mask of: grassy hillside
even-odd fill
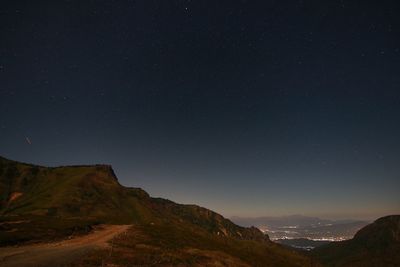
[[[107,260],[119,264],[135,262],[140,265],[171,265],[198,265],[220,266],[219,263],[231,266],[315,266],[310,259],[298,253],[273,243],[259,229],[240,227],[216,213],[195,205],[181,205],[165,199],[152,198],[143,190],[136,188],[128,188],[120,185],[111,167],[107,165],[83,166],[74,166],[50,168],[21,163],[0,158],[0,195],[2,196],[0,204],[0,244],[4,245],[25,242],[52,240],[72,235],[82,234],[90,231],[93,225],[101,223],[117,223],[134,225],[127,235],[117,240],[113,256]],[[99,266],[99,260],[104,259],[104,253],[98,252],[90,255],[77,264],[81,266]]]
[[[78,219],[89,222],[108,223],[146,223],[164,218],[172,220],[180,220],[200,226],[214,234],[225,235],[243,239],[253,239],[268,240],[261,232],[254,228],[247,228],[239,227],[215,212],[193,205],[179,205],[171,201],[158,198],[152,198],[144,191],[138,188],[127,188],[120,185],[111,167],[107,165],[83,166],[74,166],[51,168],[42,167],[20,163],[0,158],[0,193],[3,197],[0,206],[0,213],[3,219],[8,218],[32,216],[37,219],[41,216],[55,220],[59,218],[70,220]]]
[[[62,217],[103,220],[117,222],[137,221],[148,214],[139,203],[137,196],[141,195],[148,196],[145,192],[139,189],[125,189],[118,182],[111,167],[106,165],[47,168],[0,159],[0,193],[3,197],[0,204],[0,214],[4,216],[17,215],[36,215]]]
[[[297,252],[290,250],[271,242],[266,243],[252,240],[239,240],[235,238],[218,236],[210,234],[205,230],[200,227],[184,223],[178,223],[159,222],[146,225],[135,225],[128,231],[127,235],[123,235],[113,241],[113,249],[95,251],[77,262],[72,266],[100,266],[104,263],[110,266],[260,266],[264,267],[271,266],[295,266],[299,267],[310,266],[320,266],[313,260],[304,256]]]

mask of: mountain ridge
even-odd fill
[[[68,217],[78,216],[85,217],[95,217],[102,220],[112,214],[116,217],[110,222],[117,222],[116,218],[125,223],[129,220],[145,220],[126,210],[132,210],[135,205],[132,201],[133,197],[151,203],[154,209],[158,205],[158,209],[168,209],[176,214],[184,212],[185,218],[193,223],[204,223],[210,218],[213,222],[214,226],[208,226],[209,230],[216,233],[233,236],[246,239],[249,231],[251,238],[255,238],[268,240],[268,237],[259,232],[255,234],[258,229],[254,228],[247,230],[243,227],[236,226],[231,221],[216,213],[205,208],[195,205],[184,205],[160,198],[152,198],[142,188],[125,187],[120,184],[111,165],[105,164],[46,167],[12,161],[1,157],[0,172],[6,179],[2,179],[3,184],[0,188],[1,195],[6,196],[0,207],[0,214],[7,215],[26,214]],[[51,201],[45,203],[34,201],[37,196],[41,196]],[[126,218],[121,218],[120,212],[116,212],[114,208],[122,209],[127,214]],[[47,186],[37,185],[41,179],[47,179]],[[18,192],[18,197],[13,200],[12,195]],[[100,195],[108,194],[107,200]],[[36,195],[32,201],[32,196],[26,194]],[[34,186],[26,184],[34,182]],[[9,166],[3,171],[5,165]],[[3,181],[8,179],[8,183]],[[51,196],[48,195],[51,190]],[[147,207],[138,207],[142,209]]]

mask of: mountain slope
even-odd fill
[[[9,161],[2,158],[0,162],[0,193],[2,197],[0,205],[0,215],[34,215],[66,217],[95,218],[100,220],[105,219],[114,221],[137,220],[139,216],[146,212],[141,207],[136,198],[130,197],[136,195],[147,195],[144,191],[137,189],[125,189],[118,182],[111,167],[106,165],[48,168]]]
[[[179,205],[171,201],[157,198],[150,198],[146,192],[137,188],[127,188],[120,185],[111,167],[107,165],[59,167],[53,168],[41,167],[7,160],[3,158],[0,161],[0,193],[3,197],[0,207],[0,212],[3,216],[28,215],[49,216],[67,218],[73,218],[78,217],[82,219],[111,223],[132,223],[148,222],[157,218],[178,217],[194,224],[199,224],[213,233],[247,239],[254,239],[267,240],[262,233],[254,229],[239,227],[215,212],[193,205]]]
[[[152,198],[143,190],[136,188],[128,188],[120,185],[111,167],[107,165],[58,167],[50,168],[21,163],[0,158],[0,234],[0,245],[31,241],[51,240],[84,233],[91,230],[92,225],[102,223],[113,224],[117,223],[134,225],[124,239],[115,243],[115,254],[120,253],[114,262],[123,261],[128,258],[142,265],[151,264],[157,255],[163,255],[161,260],[167,265],[174,261],[184,264],[194,261],[200,264],[221,260],[228,257],[232,266],[250,265],[255,266],[302,266],[311,264],[311,259],[273,243],[262,232],[255,228],[247,228],[238,226],[213,211],[194,205],[181,205],[165,199]],[[131,257],[138,246],[142,247],[142,252],[133,259]],[[92,266],[90,261],[83,264],[85,266]],[[99,264],[92,262],[94,267]]]
[[[366,226],[357,232],[353,239],[341,242],[332,243],[318,248],[312,253],[321,260],[320,261],[328,266],[400,266],[400,215],[393,215],[380,218],[373,223]]]

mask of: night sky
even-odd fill
[[[164,1],[89,1],[5,1],[0,8],[0,155],[11,159],[48,166],[101,163],[112,164],[122,185],[141,187],[154,196],[164,197],[182,203],[196,203],[228,216],[269,216],[295,214],[314,215],[330,218],[372,218],[400,212],[400,1]]]

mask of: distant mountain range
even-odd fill
[[[239,225],[248,227],[250,226],[254,226],[267,233],[272,240],[283,239],[305,239],[332,241],[344,240],[352,238],[357,231],[369,223],[365,221],[351,220],[333,220],[321,219],[317,217],[311,217],[299,215],[291,215],[293,216],[271,217],[260,217],[252,218],[232,217],[231,220]]]
[[[260,226],[264,225],[272,227],[293,226],[304,227],[312,225],[316,226],[319,225],[325,225],[334,223],[337,224],[344,224],[348,223],[361,222],[360,220],[349,219],[333,220],[326,219],[322,219],[318,217],[314,217],[301,215],[289,215],[287,216],[273,216],[251,217],[244,217],[234,216],[230,218],[233,221],[240,225],[247,226]]]
[[[240,225],[247,226],[268,226],[272,227],[291,226],[306,226],[313,225],[326,224],[331,222],[330,220],[322,219],[316,217],[312,217],[300,215],[290,215],[288,216],[275,216],[277,217],[272,216],[252,217],[242,217],[234,216],[230,218],[233,221]]]
[[[400,236],[400,216],[391,216],[382,218],[358,231],[354,238],[348,241],[329,243],[309,252],[302,252],[273,242],[257,228],[240,226],[212,211],[195,205],[181,205],[165,199],[151,197],[140,188],[130,188],[120,185],[110,165],[78,166],[68,166],[51,168],[17,162],[0,157],[0,246],[17,245],[24,243],[51,241],[85,234],[92,231],[93,226],[100,224],[127,224],[132,225],[124,236],[114,239],[112,245],[112,258],[109,251],[102,249],[90,251],[76,259],[71,266],[104,266],[104,255],[110,255],[107,259],[107,266],[296,266],[400,266]],[[329,224],[329,221],[295,216],[281,220],[272,219],[269,227],[298,226],[292,229],[305,229],[311,225]],[[263,218],[262,223],[268,222]]]

